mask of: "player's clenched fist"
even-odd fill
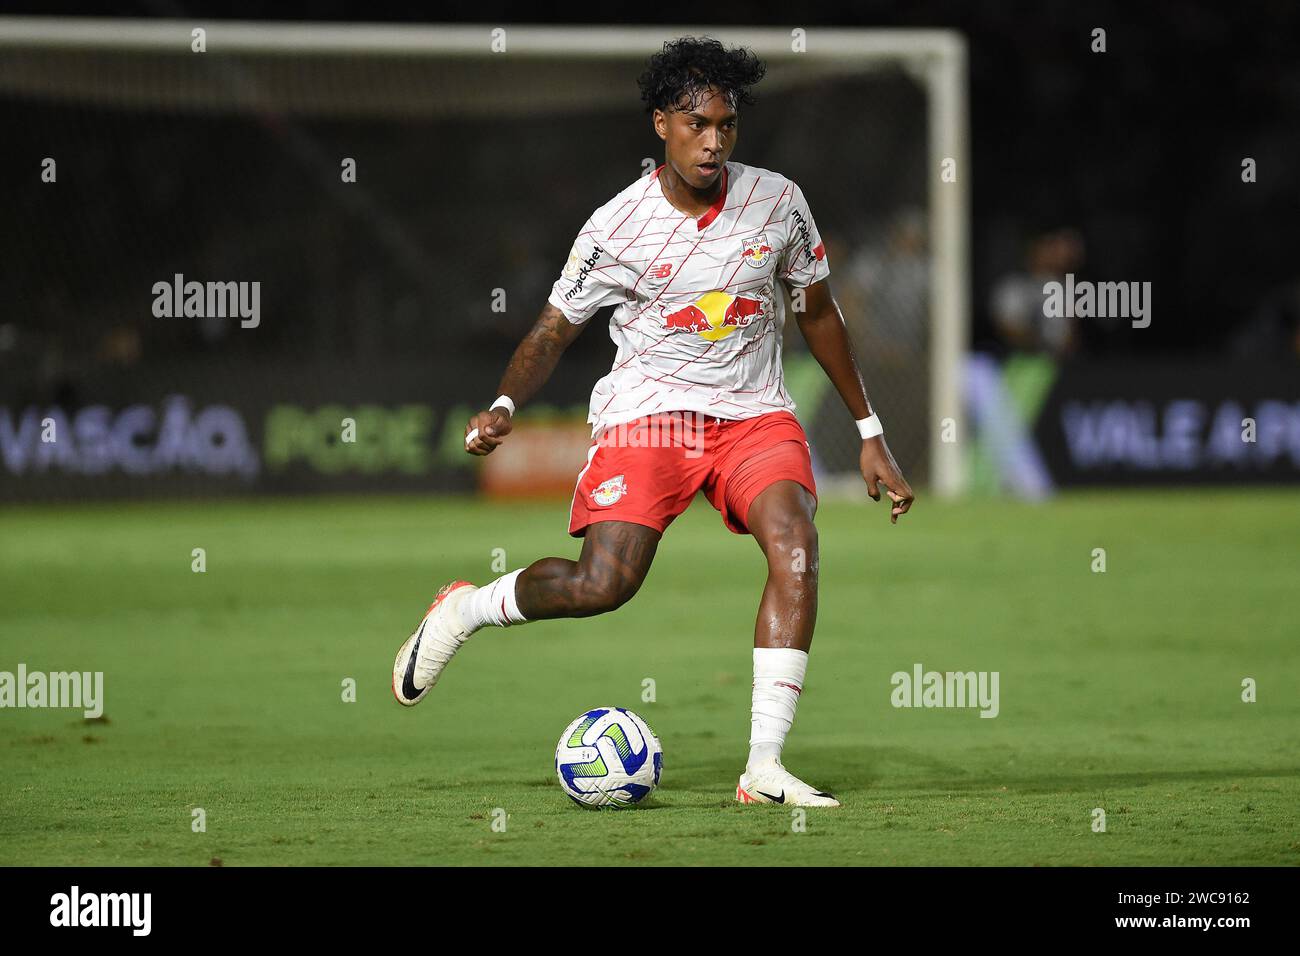
[[[498,407],[474,415],[466,426],[466,452],[476,455],[487,455],[500,444],[504,438],[512,429],[511,417],[505,409]]]

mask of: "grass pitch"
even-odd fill
[[[822,549],[820,613],[806,688],[785,757],[788,768],[844,800],[843,810],[808,812],[803,833],[786,807],[740,807],[732,799],[747,747],[752,623],[765,572],[753,539],[730,534],[701,500],[669,529],[647,583],[634,601],[608,616],[481,631],[418,708],[399,708],[388,690],[392,657],[441,583],[459,575],[483,584],[497,547],[513,569],[546,554],[577,555],[563,502],[513,506],[447,499],[372,499],[12,508],[0,512],[0,671],[104,671],[105,719],[89,723],[75,710],[0,709],[0,863],[57,865],[454,864],[1300,864],[1298,497],[1292,492],[1241,491],[1073,495],[1047,505],[923,502],[894,528],[884,506],[825,502],[818,515]],[[624,812],[584,812],[562,795],[551,761],[559,731],[585,708],[622,704],[645,715],[665,745],[665,776],[651,806]],[[919,662],[928,670],[999,671],[1000,713],[892,707],[890,676]],[[207,573],[192,573],[192,549],[206,549]],[[1258,681],[1258,702],[1241,701],[1245,677]],[[1093,548],[1105,548],[1107,572],[1092,573]],[[1093,808],[1106,810],[1106,832],[1093,832]],[[343,701],[343,679],[356,680],[356,702]],[[642,702],[644,679],[654,679],[655,702]],[[206,832],[193,832],[195,809],[204,810]]]

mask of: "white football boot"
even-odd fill
[[[392,690],[397,701],[405,706],[412,706],[419,702],[437,682],[443,670],[470,632],[463,623],[459,610],[460,603],[478,588],[468,582],[457,579],[442,587],[414,633],[401,645],[394,662]]]
[[[838,807],[842,804],[831,794],[817,790],[785,770],[777,758],[769,757],[752,768],[748,767],[740,777],[736,792],[736,799],[742,803],[780,804],[797,807]]]

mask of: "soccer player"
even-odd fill
[[[568,533],[584,539],[578,561],[546,557],[479,587],[458,579],[445,585],[394,661],[393,691],[400,704],[415,705],[429,692],[461,645],[477,630],[551,618],[587,617],[616,609],[638,592],[666,528],[702,490],[732,532],[753,535],[767,559],[768,573],[755,628],[750,753],[735,794],[740,802],[835,807],[837,799],[785,770],[780,757],[804,683],[817,606],[818,544],[814,522],[817,500],[808,443],[783,384],[780,348],[785,311],[774,284],[803,292],[797,327],[852,414],[862,439],[860,466],[870,496],[878,502],[882,484],[892,502],[891,522],[909,511],[915,497],[890,453],[865,391],[840,312],[828,286],[829,263],[809,206],[798,185],[777,172],[729,161],[738,139],[738,106],[752,102],[749,91],[766,70],[754,53],[707,38],[682,38],[665,44],[638,82],[665,152],[663,165],[622,190],[588,217],[535,325],[514,352],[499,385],[500,397],[466,423],[466,451],[485,456],[500,447],[512,431],[514,413],[546,383],[563,353],[601,306],[616,305],[608,327],[618,350],[610,373],[596,383],[589,406],[593,441],[573,495]]]

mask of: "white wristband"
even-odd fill
[[[499,407],[505,408],[512,419],[515,412],[515,405],[512,399],[506,395],[500,395],[489,407],[489,411]],[[478,428],[472,428],[465,438],[465,443],[467,448],[478,436],[479,432]]]
[[[883,427],[877,413],[874,413],[866,418],[855,421],[860,435],[863,440],[878,436],[883,434]]]

